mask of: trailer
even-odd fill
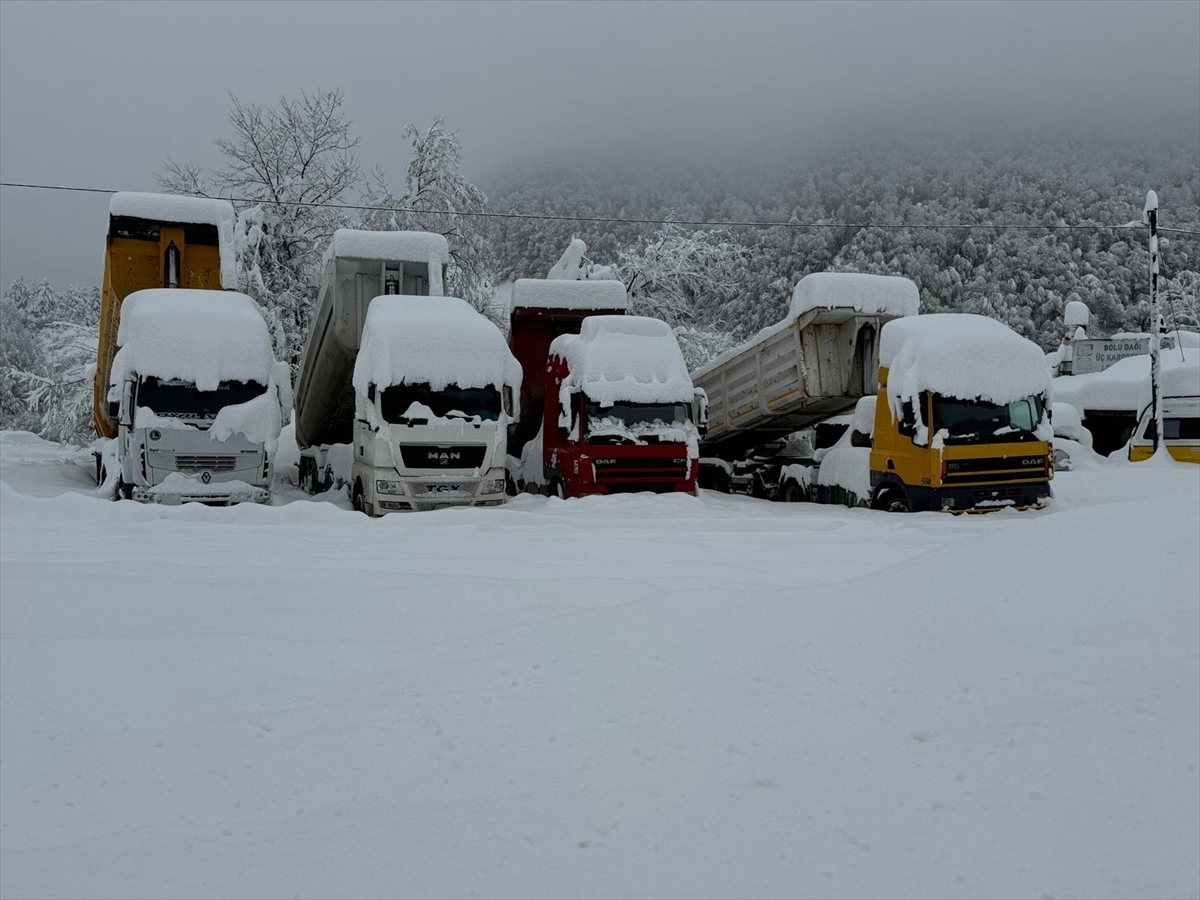
[[[511,428],[508,453],[518,458],[527,443],[538,434],[541,427],[546,386],[546,369],[551,342],[563,334],[578,334],[584,319],[594,315],[624,315],[629,303],[623,284],[612,280],[580,280],[558,278],[554,279],[519,279],[514,283],[510,303],[509,347],[522,366],[522,381],[520,401],[522,416]],[[564,256],[571,253],[576,241]]]
[[[918,313],[919,295],[916,286],[906,278],[849,273],[817,273],[805,276],[795,288],[787,317],[691,374],[695,386],[706,393],[708,401],[708,427],[700,445],[701,456],[710,461],[701,476],[704,485],[727,486],[732,473],[758,487],[756,494],[773,497],[782,467],[799,461],[782,455],[786,436],[852,410],[858,399],[877,390],[878,335],[885,322]]]
[[[317,312],[296,383],[296,428],[301,486],[310,494],[344,485],[356,509],[371,515],[469,505],[495,505],[504,501],[507,430],[517,411],[515,396],[521,385],[520,369],[498,328],[460,299],[443,296],[449,249],[442,235],[412,232],[372,232],[338,229],[324,258]]]

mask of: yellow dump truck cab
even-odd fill
[[[1021,508],[1040,506],[1049,496],[1053,470],[1049,442],[1037,436],[1038,426],[1045,414],[1043,398],[1032,396],[1003,406],[979,401],[961,401],[923,391],[919,398],[920,419],[912,404],[902,404],[899,418],[894,417],[886,393],[886,370],[881,370],[881,388],[877,400],[871,462],[872,507],[883,509],[904,510],[984,511],[1008,507]],[[967,431],[979,422],[981,430]]]
[[[1200,396],[1162,397],[1163,442],[1171,456],[1178,461],[1200,464]],[[1154,451],[1155,422],[1148,405],[1143,411],[1129,446],[1128,457],[1131,461],[1142,461],[1150,458]]]
[[[1049,497],[1053,468],[1050,416],[1045,404],[1051,382],[1041,349],[995,320],[969,314],[937,314],[898,319],[886,324],[881,333],[879,383],[870,464],[871,505],[878,509],[972,511],[1041,506]]]

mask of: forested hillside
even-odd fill
[[[716,325],[745,335],[780,318],[794,284],[809,271],[846,270],[907,275],[920,286],[924,311],[959,310],[992,315],[1048,348],[1058,344],[1063,305],[1076,298],[1089,303],[1097,333],[1144,329],[1148,324],[1148,255],[1141,213],[1147,189],[1156,189],[1162,205],[1160,227],[1200,230],[1200,148],[1183,143],[1087,141],[1073,136],[940,139],[890,134],[848,141],[778,163],[723,170],[667,166],[618,169],[532,165],[485,184],[491,210],[627,218],[657,218],[668,212],[675,220],[813,223],[1071,225],[1137,226],[1087,229],[760,228],[732,227],[727,236],[748,250],[736,291],[695,296],[695,323]],[[502,278],[545,273],[573,235],[584,239],[595,262],[609,263],[628,247],[654,239],[653,226],[498,219],[489,231]],[[1200,271],[1200,238],[1166,234],[1162,242],[1162,268],[1171,300],[1165,313],[1183,326],[1197,327],[1196,272]]]
[[[586,241],[589,259],[625,282],[633,312],[662,317],[675,327],[689,365],[696,366],[782,316],[795,284],[807,273],[831,270],[907,275],[920,288],[923,311],[968,311],[997,318],[1049,350],[1062,338],[1062,309],[1072,299],[1088,302],[1096,337],[1149,327],[1148,238],[1140,217],[1148,188],[1160,197],[1162,299],[1169,327],[1200,328],[1200,237],[1165,230],[1200,231],[1200,150],[1193,141],[1089,141],[1069,136],[1020,138],[863,136],[757,163],[750,151],[734,166],[635,163],[533,164],[506,170],[473,186],[459,171],[459,138],[438,119],[428,131],[405,130],[412,149],[404,190],[390,191],[379,173],[361,177],[351,124],[340,117],[340,93],[303,97],[318,124],[330,116],[339,122],[336,140],[312,152],[343,176],[335,183],[291,170],[290,156],[277,162],[281,182],[292,186],[279,201],[233,178],[234,164],[212,176],[215,184],[254,201],[239,203],[239,272],[245,289],[263,305],[284,356],[295,362],[307,338],[316,261],[336,227],[402,228],[441,231],[455,254],[448,288],[503,321],[505,316],[487,308],[492,286],[517,277],[544,277],[574,236]],[[0,427],[27,428],[57,440],[90,440],[91,364],[95,359],[98,288],[53,289],[42,272],[6,287],[0,320]],[[289,117],[247,117],[235,99],[230,126],[243,142],[265,133],[304,133]],[[211,193],[199,169],[170,165],[161,179],[164,190],[182,193]],[[441,210],[652,220],[644,223],[444,215]],[[358,193],[370,210],[364,214],[296,205],[318,188],[319,197],[350,204]],[[839,223],[840,227],[700,227],[692,222]]]

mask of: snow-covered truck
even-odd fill
[[[495,505],[504,502],[508,423],[517,411],[514,396],[521,384],[520,369],[498,328],[460,299],[442,296],[449,249],[442,235],[410,232],[374,232],[338,230],[325,256],[317,311],[296,385],[296,437],[300,452],[300,483],[310,494],[345,482],[355,507],[371,515],[468,505]]]
[[[1041,349],[997,321],[970,314],[937,314],[896,319],[885,324],[880,335],[878,395],[860,400],[847,435],[821,458],[811,489],[812,500],[896,511],[938,510],[958,512],[1041,506],[1050,495],[1053,474],[1052,431],[1048,409],[1052,380]]]
[[[754,492],[769,498],[780,498],[786,487],[780,477],[784,467],[797,461],[782,453],[784,437],[851,410],[860,398],[877,390],[878,335],[884,324],[899,317],[917,315],[920,298],[915,284],[907,278],[850,273],[816,273],[803,277],[794,290],[787,317],[693,373],[692,380],[708,396],[708,428],[699,448],[706,464],[701,483],[711,474],[713,486],[726,487],[733,471],[760,487]]]
[[[102,455],[101,483],[114,484],[117,496],[158,503],[202,502],[212,504],[270,501],[274,459],[285,410],[290,410],[290,382],[286,365],[275,360],[270,335],[258,305],[249,297],[238,292],[154,288],[135,292],[124,299],[106,398],[113,406],[119,430]]]
[[[115,439],[119,428],[115,402],[109,400],[110,374],[118,343],[118,330],[124,299],[136,291],[154,288],[177,288],[210,291],[238,289],[234,250],[234,212],[231,204],[225,200],[119,191],[110,199],[99,329],[97,364],[94,376],[94,422],[101,438]]]
[[[628,300],[623,284],[613,280],[577,280],[560,277],[548,279],[519,279],[514,283],[510,300],[509,347],[521,364],[523,374],[520,399],[521,417],[510,429],[508,452],[517,460],[526,445],[540,432],[543,416],[543,403],[546,387],[546,369],[551,342],[563,334],[578,334],[583,320],[592,315],[623,315],[628,309]],[[565,261],[574,249],[575,255],[582,258],[581,242],[573,241],[564,257]],[[555,268],[562,269],[566,265],[561,259]]]
[[[99,440],[96,455],[98,483],[114,486],[117,495],[161,502],[202,501],[212,503],[270,499],[271,463],[280,426],[290,408],[290,383],[275,361],[266,323],[252,299],[235,291],[237,276],[233,250],[234,212],[227,200],[122,192],[110,200],[93,409]]]
[[[695,493],[698,468],[698,431],[694,416],[696,393],[674,333],[664,321],[647,317],[613,315],[585,317],[579,335],[561,335],[550,344],[545,372],[545,390],[541,431],[525,448],[521,469],[527,485],[544,487],[559,498],[641,491]]]
[[[690,384],[676,338],[661,321],[626,316],[628,298],[620,280],[559,278],[517,280],[511,296],[509,343],[523,368],[521,420],[510,432],[510,474],[512,486],[573,496],[631,491],[694,491],[696,423],[703,417],[706,403]],[[648,401],[647,387],[638,385],[638,378],[656,378],[662,386],[671,383],[670,397],[662,404]],[[574,240],[555,269],[574,269],[582,251],[582,242]],[[565,402],[578,427],[559,428]],[[589,426],[608,418],[609,435],[593,435]],[[597,396],[605,397],[599,416],[584,417],[584,406],[594,411]],[[580,335],[589,320],[595,320],[579,344],[566,339]],[[629,385],[624,397],[616,381]],[[595,381],[590,391],[580,387]]]

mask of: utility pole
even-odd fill
[[[1160,349],[1162,340],[1158,298],[1158,283],[1159,267],[1157,225],[1158,199],[1156,193],[1152,190],[1147,193],[1143,216],[1143,222],[1149,226],[1149,239],[1151,294],[1150,352],[1151,358],[1151,416],[1154,422],[1153,454],[1157,454],[1162,439],[1163,427],[1159,385],[1160,373]]]

